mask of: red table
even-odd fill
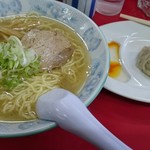
[[[88,108],[98,120],[114,134],[124,142],[128,145],[135,150],[150,150],[150,104],[139,102],[125,98],[116,94],[110,92],[105,89],[104,88],[93,102]],[[25,137],[11,138],[0,138],[0,149],[8,150],[12,149],[13,150],[55,150],[97,150],[94,146],[79,138],[57,127],[57,128],[38,134]],[[137,3],[137,0],[126,0],[123,8],[122,13],[145,19],[150,19],[150,18],[146,17],[142,11],[136,7]],[[93,19],[99,26],[104,24],[122,20],[118,15],[110,17],[101,15],[96,12]]]

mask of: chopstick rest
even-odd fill
[[[120,14],[120,17],[126,19],[139,23],[147,26],[150,26],[150,21],[143,19],[142,19],[135,17],[123,14]]]

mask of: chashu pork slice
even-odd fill
[[[57,31],[51,31],[43,30],[33,29],[31,30],[23,36],[21,40],[23,45],[27,48],[31,48],[35,50],[35,51],[41,58],[41,65],[42,69],[46,70],[50,70],[54,68],[59,67],[66,63],[68,59],[72,56],[73,52],[73,50],[71,44],[71,43],[67,37],[66,37],[61,33]]]

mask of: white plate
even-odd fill
[[[125,69],[125,74],[127,75],[128,79],[127,81],[124,81],[116,78],[116,79],[109,77],[108,77],[104,87],[109,90],[119,95],[135,100],[150,103],[150,77],[147,76],[140,71],[136,66],[136,59],[137,55],[144,46],[150,46],[150,28],[146,26],[129,21],[123,21],[119,22],[116,22],[101,26],[100,28],[103,32],[108,42],[113,41],[115,41],[121,44],[120,51],[120,58],[124,71]]]

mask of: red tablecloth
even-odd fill
[[[150,150],[150,104],[139,102],[125,98],[110,92],[105,89],[104,88],[93,102],[88,108],[98,120],[114,134],[124,142],[128,145],[135,150]],[[38,134],[25,137],[12,138],[0,139],[0,149],[3,150],[28,150],[32,149],[39,150],[64,150],[62,149],[71,150],[97,150],[94,146],[75,136],[57,127],[57,128]],[[122,13],[146,19],[150,19],[145,16],[143,12],[136,7],[137,3],[137,0],[126,0],[123,8]],[[98,24],[96,25],[103,25],[107,23],[123,20],[124,19],[119,18],[119,15],[113,16],[111,17],[99,15],[97,12],[92,19]]]

